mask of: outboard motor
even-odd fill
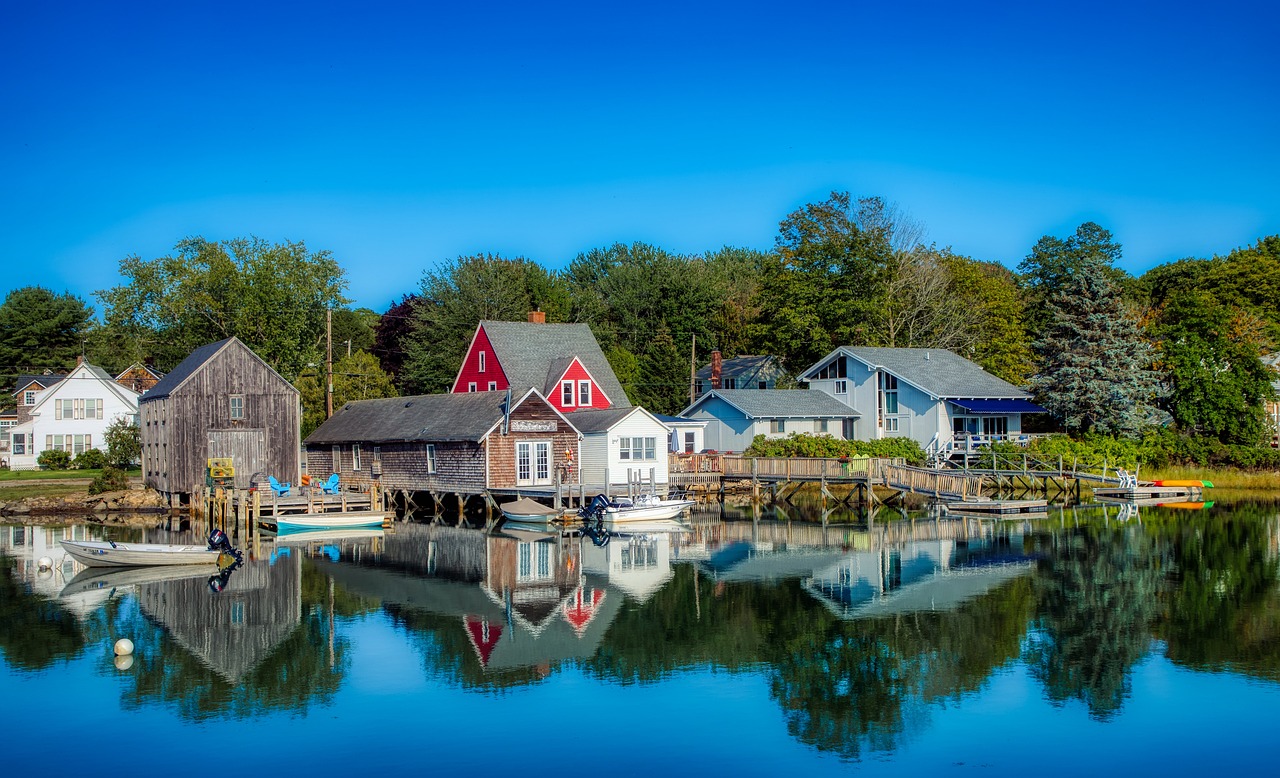
[[[220,529],[215,528],[209,533],[207,549],[220,551],[217,561],[218,566],[221,571],[228,571],[239,567],[243,561],[243,555],[239,550],[233,547],[225,533]]]
[[[232,547],[225,533],[220,529],[215,528],[209,533],[208,540],[208,550],[230,551]]]

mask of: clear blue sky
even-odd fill
[[[928,239],[974,257],[1016,266],[1038,237],[1094,220],[1116,233],[1130,273],[1185,256],[1211,256],[1280,231],[1280,46],[1276,46],[1277,3],[900,3],[455,3],[25,2],[2,0],[0,8],[0,220],[7,288],[36,284],[85,296],[118,283],[118,261],[127,255],[162,256],[182,237],[290,239],[331,251],[348,272],[354,302],[382,312],[443,260],[478,252],[523,256],[555,269],[591,247],[639,240],[687,254],[730,245],[768,249],[785,214],[834,190],[884,196],[927,226]]]

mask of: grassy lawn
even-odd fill
[[[23,471],[5,470],[0,470],[0,487],[6,482],[34,480],[82,480],[90,481],[100,475],[102,471],[98,469],[84,469],[82,470],[27,470]],[[130,477],[141,476],[141,469],[132,469],[127,472]]]
[[[64,483],[55,483],[36,485],[4,486],[4,482],[0,480],[0,501],[9,501],[40,497],[61,497],[72,494],[82,494],[86,492],[89,482],[72,484]]]

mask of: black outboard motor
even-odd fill
[[[224,532],[220,529],[215,528],[208,534],[208,550],[230,551],[232,547],[229,540]]]
[[[589,504],[578,511],[583,523],[582,532],[597,546],[608,545],[611,535],[604,526],[604,521],[606,510],[610,503],[609,499],[603,494],[597,494]]]
[[[243,563],[243,556],[240,550],[233,547],[225,533],[220,529],[215,528],[209,533],[207,549],[220,551],[217,562],[220,571],[229,574],[221,580],[223,587],[231,570],[238,568]],[[215,592],[221,591],[221,588],[214,588]],[[211,589],[214,583],[211,581]]]

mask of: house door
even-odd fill
[[[516,443],[516,482],[518,486],[537,485],[549,485],[551,481],[551,441],[527,441]]]
[[[282,482],[293,481],[294,474],[274,471],[267,461],[266,452],[265,429],[235,429],[233,430],[210,430],[208,434],[208,458],[231,458],[234,469],[234,480],[236,488],[247,489],[251,484],[251,479],[256,472],[275,476]]]

